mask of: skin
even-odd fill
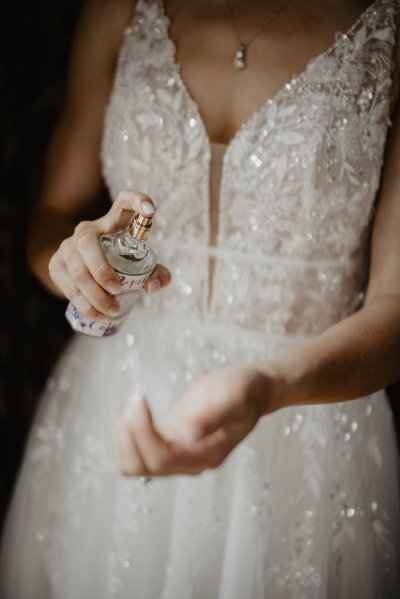
[[[373,230],[371,261],[367,298],[363,308],[307,343],[274,359],[247,366],[238,365],[212,372],[195,381],[177,401],[165,421],[155,424],[145,398],[138,396],[131,398],[126,410],[114,427],[115,452],[118,467],[123,474],[132,476],[145,475],[195,474],[219,466],[233,448],[251,431],[259,419],[283,407],[346,401],[370,394],[400,378],[400,198],[400,111],[397,100],[397,83],[400,70],[400,44],[397,44],[392,126],[386,153],[382,182]],[[29,249],[31,267],[50,290],[73,301],[81,312],[92,317],[117,307],[107,291],[107,284],[117,279],[100,252],[98,240],[102,232],[117,229],[130,220],[134,211],[145,212],[143,202],[152,204],[151,199],[131,190],[121,192],[108,214],[96,220],[78,223],[96,200],[100,185],[99,148],[104,107],[110,92],[116,57],[124,28],[132,17],[132,3],[127,0],[89,0],[79,27],[72,55],[69,91],[64,111],[50,147],[44,192],[33,221]],[[183,77],[192,96],[197,100],[210,140],[228,143],[243,122],[268,98],[272,97],[294,73],[301,72],[309,59],[330,47],[336,31],[348,29],[366,7],[366,2],[292,0],[274,24],[257,37],[248,54],[249,67],[240,74],[229,68],[237,43],[222,0],[187,3],[182,0],[168,0],[166,9],[172,21],[171,34],[177,47],[177,57]],[[231,1],[243,40],[249,39],[268,13],[262,0],[237,1]],[[170,275],[166,268],[159,266],[152,277],[161,286],[167,284]]]

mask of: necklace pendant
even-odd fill
[[[246,52],[246,46],[243,44],[241,44],[236,52],[234,61],[233,63],[236,70],[243,70],[246,66],[245,54]]]

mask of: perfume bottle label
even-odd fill
[[[68,304],[65,315],[67,320],[75,331],[96,337],[103,337],[112,335],[119,331],[120,327],[127,318],[128,315],[139,296],[139,292],[149,277],[151,272],[144,274],[134,275],[117,273],[122,284],[123,290],[120,294],[114,296],[117,300],[120,306],[120,313],[118,317],[113,319],[97,320],[92,320],[82,316],[72,303]]]

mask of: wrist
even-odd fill
[[[285,407],[311,403],[312,387],[312,378],[309,373],[303,360],[294,352],[287,352],[267,362],[260,362],[255,366],[258,371],[265,380],[264,384],[265,388],[263,410],[264,415],[271,413]]]

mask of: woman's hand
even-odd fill
[[[64,240],[49,262],[49,272],[52,280],[57,287],[75,306],[82,315],[92,319],[108,317],[117,317],[119,312],[119,304],[112,296],[118,294],[122,289],[118,276],[106,259],[100,244],[100,239],[103,233],[119,230],[129,224],[135,211],[144,216],[153,216],[156,210],[152,201],[147,195],[131,191],[121,191],[107,214],[95,221],[84,221],[78,224],[72,236]],[[148,292],[153,292],[168,284],[171,278],[168,269],[158,264],[143,289]]]
[[[273,378],[259,372],[255,368],[239,366],[215,371],[202,377],[189,387],[173,407],[167,417],[159,426],[155,426],[148,404],[142,395],[135,396],[114,428],[114,441],[117,464],[121,473],[127,476],[143,476],[181,474],[197,474],[207,469],[218,467],[239,442],[251,431],[261,416],[274,409],[271,404],[274,384]]]

